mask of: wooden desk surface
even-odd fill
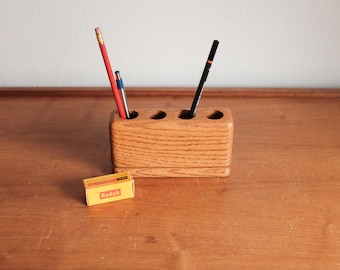
[[[227,107],[232,111],[235,123],[234,144],[230,178],[148,179],[135,179],[136,195],[134,199],[90,207],[84,205],[82,179],[111,173],[108,125],[109,115],[115,105],[111,94],[81,93],[77,96],[64,94],[41,94],[1,95],[0,103],[0,269],[340,269],[340,99],[338,94],[323,97],[315,92],[309,98],[306,92],[298,97],[268,95],[244,97],[206,91],[199,106],[206,107]],[[185,108],[190,106],[192,98],[187,92],[141,92],[128,93],[130,107]]]

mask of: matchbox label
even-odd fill
[[[116,189],[107,191],[103,192],[100,192],[100,199],[104,199],[108,198],[113,197],[121,196],[121,189]]]
[[[129,172],[118,173],[112,174],[96,177],[84,179],[83,180],[85,190],[86,202],[88,206],[94,205],[116,201],[134,197],[134,181]]]

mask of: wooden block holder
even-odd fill
[[[121,119],[116,111],[112,112],[109,126],[110,130],[111,150],[114,172],[129,171],[133,177],[225,177],[230,175],[230,169],[232,152],[233,130],[233,121],[231,113],[228,109],[217,110],[213,109],[198,109],[194,118],[188,117],[188,110],[169,109],[159,110],[141,109],[131,112],[131,119]]]

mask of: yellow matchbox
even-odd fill
[[[92,178],[88,178],[83,180],[85,191],[86,203],[88,206],[111,202],[130,198],[134,198],[134,181],[132,177],[129,172],[121,172]]]

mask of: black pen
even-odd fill
[[[197,109],[197,107],[203,91],[203,87],[206,80],[208,76],[210,67],[211,67],[219,42],[218,40],[214,40],[212,46],[203,72],[193,101],[189,114],[190,114],[190,117],[194,117]]]

